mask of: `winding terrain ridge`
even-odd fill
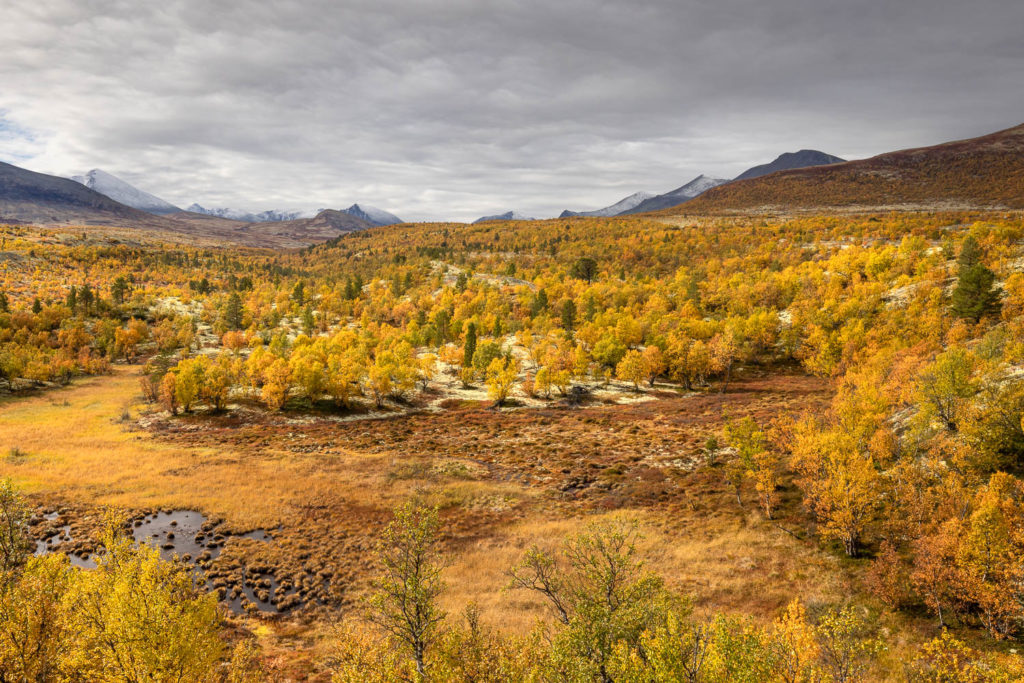
[[[1024,208],[1024,124],[985,136],[927,147],[897,151],[862,160],[778,172],[713,188],[686,204],[685,213],[715,213],[735,211],[842,208],[909,209],[922,208]],[[678,208],[659,212],[664,215],[679,213]]]

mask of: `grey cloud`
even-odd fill
[[[606,205],[636,190],[665,191],[702,172],[728,177],[783,152],[811,146],[848,158],[979,134],[1024,121],[1024,53],[1019,36],[1024,7],[1018,0],[983,0],[971,4],[946,0],[771,0],[602,1],[598,0],[243,1],[173,0],[157,4],[120,0],[0,0],[7,38],[0,76],[0,156],[39,170],[66,175],[99,166],[177,204],[196,202],[250,209],[335,206],[363,200],[410,219],[469,218],[512,208],[537,216]]]

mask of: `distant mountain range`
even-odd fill
[[[568,210],[563,211],[559,218],[575,216],[608,216],[625,215],[655,211],[678,206],[699,196],[708,190],[732,182],[726,179],[708,177],[702,174],[682,186],[664,194],[656,195],[644,192],[635,193],[607,207],[591,211],[576,212]],[[770,163],[752,167],[732,180],[737,180],[765,175],[781,170],[828,164],[839,163],[845,160],[838,157],[814,150],[801,150],[795,153],[784,153]]]
[[[975,138],[882,154],[868,159],[782,171],[737,181],[712,189],[686,205],[686,212],[701,213],[776,210],[784,211],[847,208],[870,210],[985,208],[1024,209],[1024,129],[1023,125]]]
[[[229,208],[216,208],[208,209],[194,202],[186,211],[200,214],[253,223],[291,221],[315,217],[327,209],[307,210],[269,210],[258,213],[251,213]],[[377,208],[356,203],[346,209],[334,210],[342,212],[363,220],[375,226],[389,225],[405,222],[389,212]]]
[[[316,215],[316,212],[300,210],[289,211],[285,210],[269,210],[257,213],[252,213],[230,208],[206,208],[197,203],[193,203],[185,211],[226,219],[254,223],[287,221],[302,218],[310,218]]]
[[[183,212],[181,209],[158,197],[137,188],[125,181],[100,169],[93,169],[85,174],[71,177],[71,179],[124,205],[156,215],[169,215]],[[314,218],[326,209],[308,210],[268,210],[257,213],[253,213],[230,208],[206,208],[197,203],[193,203],[184,211],[193,213],[247,223],[280,222]],[[390,225],[403,222],[400,218],[386,211],[357,203],[341,211],[376,226]]]
[[[139,189],[125,181],[101,169],[94,169],[81,176],[71,176],[75,181],[126,206],[160,216],[168,216],[196,223],[195,219],[184,214],[196,214],[246,224],[301,221],[317,218],[326,209],[310,210],[268,210],[256,213],[225,207],[207,208],[197,203],[191,204],[185,211],[154,195]],[[607,207],[594,210],[577,212],[566,210],[559,217],[581,216],[604,217],[648,212],[676,206],[693,199],[709,189],[729,182],[729,180],[699,175],[688,183],[667,193],[656,195],[646,192],[637,192]],[[801,150],[800,152],[783,154],[769,164],[754,167],[740,175],[738,179],[760,176],[779,170],[819,164],[836,163],[842,159],[812,150]],[[403,222],[400,218],[384,210],[356,203],[346,209],[332,211],[348,214],[373,226],[389,225]],[[473,223],[504,220],[535,220],[515,210],[503,213],[479,218]],[[198,223],[209,228],[211,223],[207,221]],[[353,229],[359,229],[356,222],[349,222]],[[342,221],[336,217],[332,222],[339,225]],[[319,225],[327,225],[322,219]]]
[[[1024,209],[1024,125],[981,137],[885,154],[864,160],[844,162],[837,157],[809,149],[781,155],[769,164],[753,167],[731,181],[701,175],[684,185],[662,195],[634,194],[606,208],[583,212],[563,212],[562,218],[575,215],[608,216],[653,212],[667,215],[680,212],[683,203],[687,213],[704,214],[779,210],[792,211],[838,208],[861,210],[938,209]],[[270,211],[254,214],[192,205],[186,212],[97,168],[73,180],[34,172],[0,161],[0,223],[58,225],[94,225],[158,231],[258,246],[295,247],[330,239],[341,233],[400,222],[395,215],[359,203],[342,210],[298,211]],[[513,210],[476,221],[534,220]]]
[[[324,210],[313,216],[288,220],[253,222],[181,210],[118,179],[97,169],[76,180],[43,174],[0,162],[0,223],[121,227],[189,236],[194,239],[207,239],[270,247],[298,247],[330,239],[344,232],[373,228],[376,224],[346,211]],[[91,188],[89,183],[105,189],[129,201],[167,213],[159,215],[119,202]]]

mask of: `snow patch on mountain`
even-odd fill
[[[282,210],[269,210],[258,213],[254,215],[255,220],[252,222],[277,222],[293,220],[301,218],[311,218],[315,216],[324,209],[320,209],[316,211],[308,210],[296,210],[292,211]]]
[[[612,205],[597,210],[577,212],[566,210],[558,217],[563,218],[573,216],[604,217],[614,216],[634,208],[644,201],[655,196],[653,193],[641,191],[628,196]]]
[[[233,220],[254,223],[287,221],[302,218],[312,218],[321,210],[268,210],[257,213],[252,213],[230,208],[206,208],[194,202],[186,210],[195,213]]]
[[[196,213],[234,220],[255,223],[289,221],[304,218],[313,218],[327,209],[322,207],[315,210],[268,210],[257,213],[253,213],[230,208],[206,208],[194,202],[187,210]],[[402,219],[386,211],[363,204],[358,203],[340,211],[379,226],[403,223]]]
[[[227,208],[212,208],[208,209],[196,203],[192,203],[186,210],[190,212],[217,217],[248,222],[253,222],[253,214],[235,209]]]
[[[729,179],[714,178],[701,174],[686,184],[667,193],[648,198],[631,208],[621,212],[620,215],[648,212],[676,206],[696,197],[711,188],[730,182]]]
[[[729,182],[729,179],[715,178],[709,177],[701,174],[685,185],[661,196],[668,197],[682,197],[687,199],[691,199],[716,186]]]

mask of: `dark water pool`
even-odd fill
[[[131,521],[131,533],[136,543],[144,543],[158,549],[161,559],[167,561],[178,560],[188,565],[195,576],[196,583],[207,590],[219,592],[222,600],[234,613],[245,613],[247,602],[264,613],[279,613],[289,611],[301,605],[301,600],[297,599],[298,587],[292,584],[282,588],[276,576],[241,568],[241,582],[230,585],[225,581],[209,577],[207,569],[210,562],[219,556],[225,543],[232,539],[250,539],[265,543],[275,542],[273,536],[266,530],[256,530],[240,534],[230,534],[218,529],[218,525],[210,521],[201,512],[188,510],[164,510]],[[35,555],[64,551],[62,546],[72,541],[71,524],[64,524],[46,533],[44,537],[36,540]],[[68,552],[72,565],[85,569],[96,568],[96,560],[86,553]],[[59,512],[48,512],[42,518],[49,522],[59,522]]]

